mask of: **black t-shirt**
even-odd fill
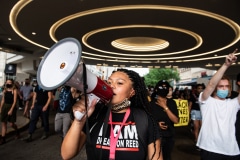
[[[200,96],[194,93],[190,94],[190,99],[188,100],[192,102],[192,105],[191,110],[200,110],[200,108],[198,98]]]
[[[143,149],[148,147],[146,146],[144,147],[139,138],[137,129],[136,125],[132,111],[131,111],[129,116],[124,126],[122,127],[120,135],[118,139],[118,141],[115,156],[116,160],[130,160],[134,159],[141,160],[145,160],[147,155],[146,156],[147,153]],[[107,130],[105,138],[103,138],[102,137],[103,133],[103,119],[102,121],[98,121],[91,130],[91,139],[93,146],[94,150],[98,158],[102,149],[102,160],[109,160],[109,149],[110,141],[109,136],[110,138],[110,131],[111,125],[109,122],[108,125]],[[159,130],[158,129],[155,133],[154,130],[153,124],[150,118],[148,117],[147,136],[147,144],[154,142],[154,137],[158,139],[160,136]],[[112,113],[112,121],[113,129],[116,136],[116,134],[120,127],[124,117],[125,113]],[[102,144],[102,138],[103,139],[103,147]]]
[[[48,93],[49,91],[44,90],[41,88],[39,87],[41,86],[36,86],[34,90],[35,91],[37,95],[36,96],[36,104],[41,105],[45,105],[47,103],[48,97]]]
[[[152,102],[151,100],[151,112],[154,117],[155,118],[157,122],[165,122],[165,126],[166,125],[168,126],[166,130],[161,130],[163,137],[169,137],[174,136],[175,131],[174,127],[174,123],[171,121],[167,114],[162,107],[156,104],[156,100],[155,98]],[[167,99],[167,106],[172,113],[178,117],[179,117],[178,112],[177,106],[175,101],[172,99]]]

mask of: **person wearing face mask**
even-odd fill
[[[28,131],[28,135],[21,140],[23,140],[27,142],[31,142],[32,140],[32,136],[36,129],[36,125],[39,119],[40,116],[42,120],[42,125],[44,128],[44,132],[41,138],[43,140],[47,138],[49,134],[49,116],[50,104],[52,97],[52,91],[50,90],[46,90],[42,89],[40,85],[36,85],[33,93],[32,104],[30,108],[31,110],[31,114],[29,126]]]
[[[0,106],[1,117],[2,135],[0,142],[0,145],[6,143],[5,134],[6,136],[7,128],[7,122],[9,122],[11,127],[16,131],[16,137],[14,138],[18,139],[20,136],[18,128],[16,124],[15,125],[16,120],[16,116],[17,108],[16,110],[17,94],[17,90],[14,85],[14,81],[12,79],[8,79],[5,84],[4,91],[3,89],[3,94]]]
[[[90,134],[86,134],[86,130],[84,126],[88,119],[86,115],[81,119],[75,118],[68,132],[63,141],[61,149],[61,154],[63,159],[70,159],[77,155],[84,145],[86,143],[87,159],[90,160],[130,160],[134,159],[141,160],[163,160],[160,147],[161,143],[160,138],[160,130],[153,117],[149,112],[149,103],[147,97],[146,87],[143,80],[139,75],[139,74],[133,71],[125,69],[119,69],[113,72],[107,81],[113,92],[113,97],[107,105],[96,105],[96,100],[94,99],[88,110],[89,122]],[[73,112],[79,112],[84,113],[86,112],[84,95],[73,107]],[[91,144],[86,142],[86,141],[90,139]],[[97,115],[95,111],[99,111]],[[141,132],[143,128],[145,132]]]
[[[238,51],[236,49],[234,52],[226,56],[225,62],[213,76],[210,80],[205,89],[201,92],[199,96],[199,100],[200,108],[202,116],[202,124],[198,138],[197,145],[201,150],[200,152],[201,160],[216,160],[220,159],[225,160],[240,160],[240,150],[239,150],[235,135],[235,127],[236,115],[240,107],[240,93],[237,98],[232,99],[226,98],[231,91],[230,81],[224,74],[231,65],[236,62],[237,58],[234,54]]]
[[[32,90],[33,92],[33,88],[30,84],[30,80],[28,79],[29,78],[25,79],[25,85],[20,88],[20,92],[21,94],[20,98],[23,100],[24,106],[24,110],[23,115],[27,117],[28,118],[30,118],[30,102],[32,98],[33,95]]]
[[[160,80],[156,85],[154,89],[153,95],[156,98],[152,98],[151,105],[151,112],[159,125],[161,129],[162,133],[162,141],[161,145],[163,157],[164,160],[171,160],[171,154],[174,147],[174,142],[175,144],[174,137],[175,130],[173,125],[179,122],[179,118],[178,111],[176,103],[173,99],[167,98],[167,96],[169,92],[170,85],[169,84],[166,80]]]

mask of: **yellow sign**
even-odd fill
[[[179,115],[179,122],[178,124],[174,124],[174,126],[187,126],[189,122],[189,113],[188,106],[188,102],[189,101],[185,100],[174,99],[177,105],[177,107]]]

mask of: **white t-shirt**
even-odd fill
[[[206,101],[201,101],[202,96],[202,92],[199,97],[200,107],[201,112],[202,116],[202,124],[197,143],[197,146],[202,149],[207,150],[207,151],[231,156],[240,154],[240,151],[236,140],[235,131],[235,124],[237,111],[240,109],[240,105],[238,101],[238,98],[221,100],[216,99],[210,96]]]

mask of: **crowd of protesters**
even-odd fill
[[[7,79],[2,89],[2,95],[0,107],[1,115],[1,130],[0,145],[6,143],[6,135],[8,122],[15,131],[16,139],[20,139],[20,134],[17,124],[16,126],[17,116],[17,110],[23,111],[23,115],[31,121],[28,130],[28,136],[21,139],[24,141],[29,142],[33,140],[32,135],[36,128],[38,121],[41,121],[44,132],[41,138],[43,140],[49,137],[49,111],[51,106],[56,112],[54,126],[55,124],[55,132],[58,133],[63,140],[71,126],[74,120],[73,107],[75,103],[81,98],[82,93],[76,89],[68,86],[61,86],[55,90],[47,91],[44,90],[38,85],[36,80],[31,81],[31,80],[27,78],[24,83],[15,82],[11,79]],[[164,160],[170,160],[172,151],[174,146],[174,124],[179,123],[179,118],[177,106],[174,99],[181,100],[186,100],[188,103],[189,119],[189,125],[193,136],[193,140],[196,145],[196,149],[200,151],[200,155],[203,156],[210,151],[205,150],[200,143],[199,136],[202,125],[202,118],[201,103],[204,103],[198,99],[206,88],[206,85],[202,83],[198,83],[184,88],[175,87],[171,86],[169,82],[165,80],[161,80],[154,86],[156,87],[151,86],[146,89],[146,93],[150,106],[149,110],[159,127],[161,138],[161,145],[162,155]],[[235,123],[236,131],[236,143],[240,143],[240,130],[237,124],[240,124],[240,111],[236,116],[236,124]],[[239,91],[231,91],[232,87],[228,86],[228,96],[225,98],[233,99],[238,96]],[[240,74],[237,75],[236,83],[240,90]],[[210,156],[215,157],[215,154]]]
[[[67,96],[65,90],[64,93],[62,89],[68,86],[62,86],[56,89],[57,90],[46,91],[38,85],[37,80],[33,79],[32,81],[27,77],[24,82],[19,82],[12,79],[7,79],[4,84],[1,88],[1,101],[0,105],[1,119],[1,128],[0,145],[5,144],[6,142],[7,127],[8,123],[15,130],[16,134],[15,139],[20,139],[20,132],[16,124],[17,120],[17,113],[18,111],[22,112],[22,116],[23,116],[29,119],[29,125],[28,132],[29,132],[28,136],[22,138],[23,141],[30,142],[33,140],[32,135],[36,129],[38,123],[40,120],[41,126],[45,129],[41,138],[43,140],[48,138],[49,132],[49,112],[51,109],[56,112],[55,127],[56,133],[60,133],[62,138],[64,137],[70,126],[73,119],[71,113],[74,102],[77,99],[81,98],[81,92],[74,88],[70,88],[72,89],[71,95]],[[58,116],[61,114],[63,116]],[[71,103],[68,102],[71,101]]]

